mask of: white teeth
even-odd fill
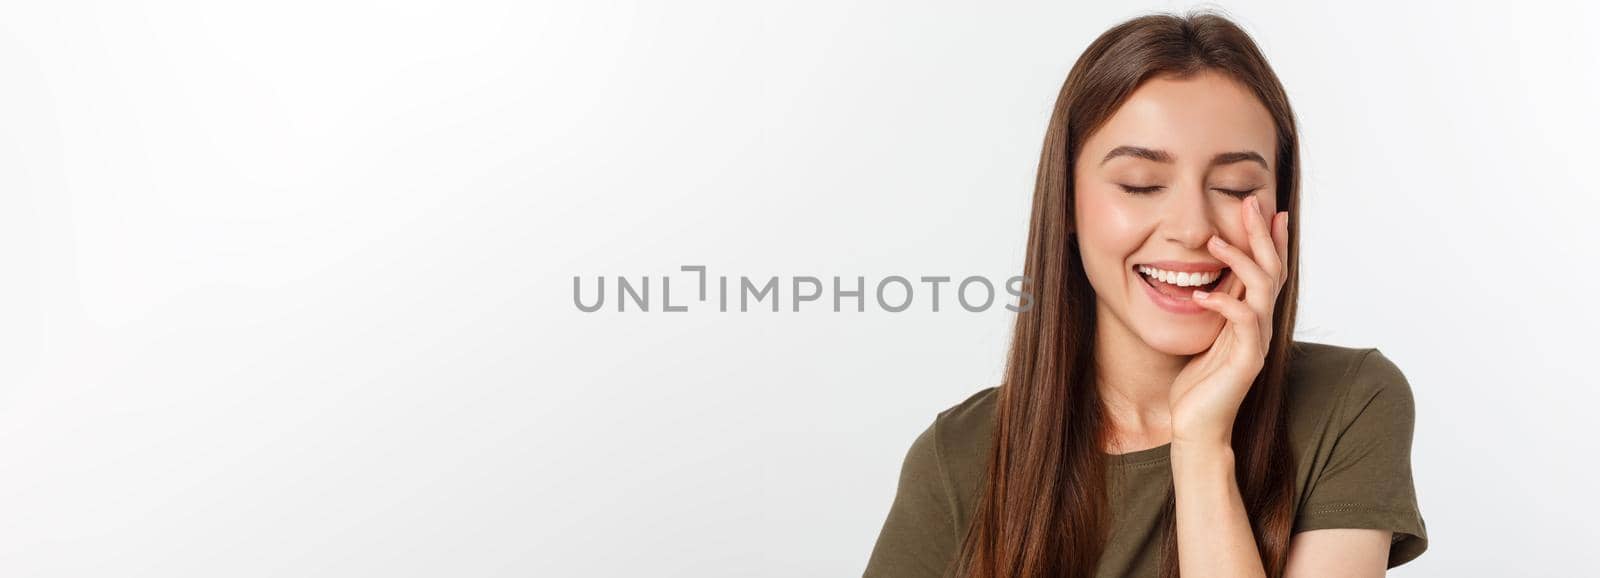
[[[1181,286],[1201,286],[1209,284],[1217,280],[1221,276],[1221,271],[1201,273],[1177,272],[1167,271],[1144,265],[1140,265],[1137,270],[1143,274],[1169,284]]]

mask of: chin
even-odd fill
[[[1196,324],[1186,324],[1186,326],[1169,325],[1152,327],[1148,326],[1139,332],[1142,339],[1154,349],[1170,355],[1181,356],[1195,355],[1205,351],[1214,343],[1221,329],[1220,325],[1211,325],[1207,327],[1201,327]]]

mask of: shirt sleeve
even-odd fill
[[[938,419],[913,441],[903,461],[896,494],[865,569],[863,578],[942,578],[954,558],[959,538],[954,521],[953,495],[938,442]]]
[[[1426,527],[1417,503],[1410,460],[1415,412],[1412,391],[1403,373],[1377,349],[1369,349],[1359,362],[1333,426],[1342,428],[1317,479],[1296,516],[1293,532],[1332,528],[1388,529],[1394,532],[1386,567],[1393,568],[1417,557],[1427,549]]]

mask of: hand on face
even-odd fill
[[[1287,277],[1287,211],[1281,211],[1274,215],[1270,225],[1262,215],[1257,198],[1252,196],[1240,205],[1249,243],[1249,253],[1214,235],[1207,249],[1234,272],[1217,290],[1207,294],[1197,291],[1193,302],[1224,316],[1224,327],[1208,350],[1192,357],[1174,382],[1169,399],[1172,413],[1174,440],[1230,444],[1233,422],[1241,403],[1263,366],[1272,337],[1274,305]]]

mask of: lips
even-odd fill
[[[1160,281],[1147,275],[1141,273],[1136,269],[1142,265],[1134,265],[1133,273],[1141,279],[1148,287],[1164,296],[1176,301],[1192,301],[1193,292],[1197,289],[1212,291],[1231,275],[1231,269],[1223,268],[1217,279],[1210,283],[1202,286],[1179,286]],[[1178,264],[1175,270],[1197,270],[1202,271],[1207,270],[1202,266],[1198,266]],[[1149,265],[1164,268],[1154,264]]]

